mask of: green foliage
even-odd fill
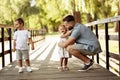
[[[52,31],[54,31],[54,28],[57,28],[61,22],[62,18],[66,15],[68,14],[72,14],[74,10],[75,11],[80,11],[82,20],[82,23],[87,23],[87,21],[93,21],[99,19],[115,16],[117,14],[118,6],[118,0],[35,0],[35,5],[31,6],[30,1],[31,0],[0,0],[0,24],[14,25],[13,24],[13,22],[16,18],[21,17],[23,18],[25,22],[25,26],[29,27],[27,28],[39,29],[45,27],[51,32]],[[91,20],[88,20],[88,13]]]

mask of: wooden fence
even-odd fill
[[[13,34],[15,31],[15,30],[12,26],[8,26],[6,25],[0,24],[0,29],[1,27],[0,34],[1,34],[0,37],[0,45],[1,43],[0,47],[1,45],[0,49],[1,47],[0,52],[0,58],[2,58],[2,61],[1,59],[2,63],[1,63],[0,64],[2,64],[2,67],[3,67],[7,66],[5,64],[5,59],[6,61],[5,56],[6,54],[10,54],[10,58],[9,59],[11,60],[9,60],[11,64],[12,60],[12,38]],[[39,33],[42,31],[40,30],[34,30],[30,29],[32,30],[29,29],[29,30],[31,33],[32,38],[34,42],[34,43],[38,42],[46,37],[44,36],[46,35]],[[6,46],[10,48],[6,50],[5,48]],[[6,41],[8,41],[8,45],[5,44]]]
[[[100,54],[97,54],[96,58],[97,60],[95,61],[99,64],[100,61],[103,61],[106,65],[106,69],[109,69],[107,70],[112,69],[119,75],[120,75],[120,31],[120,27],[119,29],[120,25],[120,16],[115,16],[117,17],[113,17],[105,19],[99,20],[89,23],[85,24],[93,30],[95,29],[95,33],[98,39],[100,39],[100,35],[99,31],[101,30],[98,30],[101,24],[104,25],[104,33],[105,47],[105,51],[103,51],[103,55],[104,55],[106,59],[104,61],[103,57],[100,57]],[[113,23],[114,24],[116,22],[118,22],[118,30],[119,28],[118,34],[115,35],[109,34],[109,30],[108,32],[109,28],[109,24]],[[112,52],[110,52],[110,51],[109,47],[110,49],[109,41],[111,40],[118,41],[118,44],[112,44],[114,45],[118,45],[118,50],[119,48],[118,53]],[[116,64],[114,65],[110,65],[111,61],[113,63]],[[116,69],[115,66],[119,67],[119,68]],[[101,46],[103,46],[102,44]]]

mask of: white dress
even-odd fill
[[[71,56],[67,50],[65,49],[67,48],[58,47],[58,51],[60,58],[70,58]],[[68,38],[60,38],[59,42],[65,42],[67,39]]]

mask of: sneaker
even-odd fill
[[[63,67],[58,67],[58,70],[63,71]]]
[[[69,67],[65,67],[64,65],[63,69],[67,71],[69,70]]]
[[[84,67],[77,71],[85,71],[89,70],[92,66],[94,62],[93,60],[90,60],[90,64],[88,65],[84,64]]]
[[[23,68],[21,67],[20,67],[18,72],[21,73],[23,72]]]
[[[31,67],[27,67],[26,70],[27,68],[27,72],[32,72],[32,71]]]

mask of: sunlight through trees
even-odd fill
[[[112,17],[116,15],[118,11],[118,4],[119,0],[0,0],[0,24],[1,24],[13,25],[13,22],[16,18],[21,17],[25,20],[25,24],[28,28],[32,28],[39,29],[44,27],[45,28],[50,30],[51,31],[57,31],[57,28],[60,23],[61,23],[61,19],[66,15],[68,14],[72,14],[76,15],[77,12],[77,16],[78,20],[79,21],[84,24],[85,23],[86,23],[100,19],[105,18]]]

